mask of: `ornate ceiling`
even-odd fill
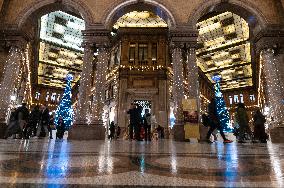
[[[198,42],[200,47],[197,51],[197,61],[198,65],[211,82],[213,82],[212,77],[217,74],[221,75],[222,79],[221,86],[223,90],[233,89],[242,87],[253,86],[252,79],[251,58],[249,38],[249,27],[246,21],[237,15],[230,12],[225,12],[200,22],[197,25],[199,32]]]
[[[74,78],[74,83],[79,80],[83,62],[83,49],[81,46],[82,41],[82,37],[81,30],[85,30],[85,25],[83,20],[76,17],[60,11],[56,11],[49,14],[45,15],[41,18],[40,43],[39,52],[38,77],[38,84],[46,85],[47,86],[59,87],[61,88],[65,86],[65,79],[67,74],[69,73],[73,74]]]

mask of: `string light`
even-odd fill
[[[89,89],[91,84],[93,67],[93,58],[94,52],[92,48],[92,45],[88,43],[85,43],[84,54],[83,63],[84,61],[83,68],[81,74],[80,84],[79,91],[79,95],[78,102],[75,119],[75,124],[87,124],[88,120],[89,106]]]
[[[17,47],[16,46],[12,46],[9,51],[9,53],[6,61],[5,64],[3,72],[3,79],[0,86],[0,114],[1,119],[5,119],[7,123],[10,110],[13,106],[12,105],[11,96],[15,95],[15,89],[18,78],[17,76],[19,75],[21,63],[23,55],[22,51]]]
[[[72,98],[71,90],[72,88],[71,83],[73,79],[73,75],[69,74],[68,74],[66,78],[66,87],[63,94],[61,101],[56,111],[55,116],[54,123],[57,127],[58,123],[59,117],[62,117],[65,125],[66,130],[67,129],[69,129],[73,123],[73,113],[72,102],[71,98]]]
[[[272,49],[268,49],[263,51],[262,50],[260,60],[262,61],[263,65],[263,69],[265,77],[266,83],[266,88],[268,100],[268,104],[271,110],[269,115],[269,119],[274,121],[272,122],[276,124],[277,125],[283,125],[284,121],[283,116],[284,118],[284,113],[283,94],[284,90],[283,86],[280,81],[280,77],[279,68],[278,70],[277,66],[279,63]]]
[[[99,49],[97,65],[96,74],[95,84],[94,82],[95,87],[93,99],[93,107],[92,105],[93,110],[92,115],[93,113],[93,118],[92,118],[94,122],[103,120],[102,113],[103,115],[104,99],[104,85],[106,81],[107,75],[107,70],[108,62],[110,55],[110,54],[107,48],[103,47]]]
[[[184,90],[183,79],[184,81],[183,74],[183,67],[182,50],[176,46],[175,46],[173,50],[172,56],[173,64],[173,93],[175,108],[174,115],[175,113],[176,123],[183,122],[183,115],[182,100],[184,97]]]

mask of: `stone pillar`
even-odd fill
[[[75,140],[87,140],[92,139],[94,138],[93,133],[93,129],[96,129],[89,125],[88,124],[87,115],[89,107],[90,92],[92,79],[94,49],[94,45],[91,43],[87,43],[86,41],[84,50],[83,67],[80,80],[80,82],[78,104],[75,120],[73,127],[69,130],[68,139]]]
[[[75,122],[75,125],[86,125],[87,123],[88,104],[89,100],[90,91],[91,87],[93,64],[94,49],[93,45],[89,43],[85,43],[84,53],[83,64],[84,62],[80,80],[79,95],[78,104]]]
[[[16,96],[15,89],[17,82],[21,64],[23,59],[23,48],[16,46],[12,45],[14,46],[11,46],[4,66],[3,77],[0,87],[0,137],[3,137],[8,120],[8,116],[12,106],[11,96],[14,95]]]
[[[283,95],[284,91],[283,82],[281,75],[282,74],[279,70],[282,65],[280,65],[279,59],[275,53],[276,52],[272,49],[266,49],[268,50],[263,50],[262,53],[263,69],[266,80],[266,88],[268,96],[268,101],[270,109],[270,115],[272,119],[273,117],[276,126],[280,125],[284,126],[284,99]]]
[[[188,82],[188,95],[189,99],[195,99],[197,103],[197,109],[199,120],[199,126],[200,140],[205,140],[206,138],[207,128],[200,124],[200,108],[201,106],[200,99],[198,75],[198,70],[196,54],[195,47],[194,45],[190,45],[187,51],[187,62],[188,76],[187,74]]]
[[[260,68],[262,68],[263,73],[265,77],[265,92],[264,90],[265,98],[265,105],[270,106],[270,111],[267,118],[267,122],[270,126],[270,138],[273,143],[284,143],[284,99],[283,95],[284,91],[283,74],[283,65],[284,51],[283,47],[284,39],[284,30],[282,25],[269,25],[258,33],[254,39],[256,45],[256,49],[258,56],[260,60]]]
[[[99,47],[98,52],[98,60],[96,65],[95,82],[94,86],[95,88],[93,97],[92,112],[92,119],[91,124],[96,126],[96,129],[98,129],[98,133],[100,133],[96,136],[101,139],[105,138],[105,135],[106,131],[104,126],[103,125],[103,115],[104,111],[103,110],[105,98],[105,87],[106,77],[108,66],[108,62],[110,57],[110,53],[106,47]]]
[[[174,135],[174,139],[178,141],[183,141],[185,140],[184,121],[183,115],[182,100],[184,97],[183,76],[183,67],[182,50],[180,46],[176,45],[174,45],[172,51],[173,74],[173,96],[175,107],[175,116]]]

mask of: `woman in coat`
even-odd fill
[[[245,141],[245,135],[247,134],[251,134],[251,131],[249,125],[249,121],[246,109],[245,110],[245,105],[243,103],[239,103],[236,112],[236,120],[239,126],[239,143],[244,143]]]
[[[254,115],[253,120],[254,118],[254,140],[258,140],[263,143],[266,143],[268,138],[268,137],[265,131],[265,127],[264,123],[266,122],[265,116],[261,113],[259,109],[258,109]]]

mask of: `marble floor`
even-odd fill
[[[0,187],[97,187],[192,187],[284,187],[284,145],[270,144],[240,144],[236,143],[226,144],[219,142],[211,144],[202,143],[175,142],[170,140],[154,141],[150,143],[118,140],[112,141],[59,141],[43,139],[17,140],[10,139],[6,140],[0,140]]]

